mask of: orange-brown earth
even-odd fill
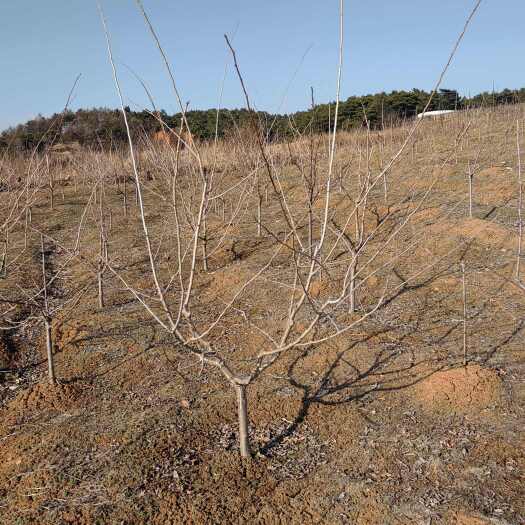
[[[94,279],[77,260],[68,263],[67,272],[54,284],[53,301],[59,301],[76,282],[94,283],[80,301],[53,320],[59,385],[47,385],[42,327],[33,321],[0,342],[1,391],[0,434],[0,523],[79,524],[307,523],[500,525],[525,523],[523,412],[525,368],[523,360],[525,293],[511,282],[514,262],[516,202],[514,169],[499,168],[503,162],[514,167],[515,151],[505,138],[515,116],[503,112],[474,115],[470,140],[449,162],[423,206],[417,209],[411,225],[399,245],[418,239],[407,259],[400,258],[391,268],[396,287],[376,314],[347,334],[321,346],[287,354],[248,390],[254,458],[241,461],[237,449],[236,406],[233,391],[216,371],[178,353],[175,345],[109,275],[105,309],[97,308]],[[205,318],[219,301],[227,301],[269,248],[268,240],[247,239],[242,243],[224,245],[211,254],[209,273],[199,272],[196,285]],[[398,192],[423,192],[449,155],[457,131],[429,121],[418,132],[416,153],[408,152],[393,171],[389,199],[395,203]],[[70,184],[50,214],[45,197],[33,210],[34,222],[65,238],[73,235],[88,190]],[[263,343],[238,314],[225,316],[215,341],[240,359]],[[124,249],[131,261],[143,261],[142,240],[131,197],[129,217],[118,211],[113,214],[113,251]],[[270,309],[285,313],[288,304],[277,288],[250,289],[242,305],[244,313],[257,319]],[[487,143],[478,159],[483,168],[475,178],[475,218],[467,219],[465,167]],[[468,290],[468,367],[463,366],[462,301],[460,258],[466,263]],[[370,307],[384,287],[383,273],[366,280],[358,293],[359,309]],[[354,134],[341,136],[340,154],[356,165]],[[37,236],[25,263],[27,275],[38,276]],[[326,276],[312,288],[314,298],[329,293],[333,284]],[[97,229],[88,225],[83,243],[97,248]],[[162,229],[161,212],[148,216],[159,239]],[[56,248],[51,259],[56,270],[67,255]],[[148,284],[148,275],[137,272],[134,282]],[[107,195],[117,210],[122,197]],[[345,199],[338,196],[337,209],[345,207]],[[413,201],[397,207],[415,210]]]

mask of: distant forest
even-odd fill
[[[11,147],[17,150],[27,150],[36,147],[43,148],[57,142],[67,143],[76,142],[86,147],[120,147],[126,140],[126,134],[120,110],[101,108],[61,112],[47,118],[40,116],[25,123],[8,129],[0,134],[0,148]],[[402,120],[413,117],[422,111],[431,93],[417,89],[410,91],[398,91],[351,97],[340,103],[339,124],[343,130],[368,125],[375,129],[393,125]],[[274,115],[264,112],[257,112],[262,128],[271,140],[281,140],[309,129],[319,132],[328,132],[333,121],[335,102],[316,105],[311,109],[288,115]],[[517,90],[505,89],[499,92],[485,92],[472,97],[461,97],[456,90],[441,89],[432,100],[429,110],[460,109],[520,103],[525,102],[525,88]],[[201,140],[209,140],[215,136],[217,109],[203,110],[188,110],[187,117],[192,133]],[[218,131],[219,137],[234,136],[237,130],[247,125],[251,114],[245,109],[220,109]],[[153,133],[161,128],[157,119],[148,110],[134,111],[126,108],[133,136],[137,139]],[[161,117],[166,124],[178,130],[182,114],[169,115],[161,110]]]

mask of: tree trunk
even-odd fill
[[[100,309],[104,308],[104,300],[103,279],[103,272],[99,271],[97,275],[98,281],[98,301],[99,307]]]
[[[349,281],[350,281],[349,285],[350,287],[349,296],[350,302],[349,313],[354,313],[356,309],[356,296],[355,275],[356,271],[357,261],[351,262]]]
[[[25,215],[24,235],[24,249],[27,249],[27,242],[28,232],[29,214],[27,209]]]
[[[469,173],[469,217],[472,218],[473,216],[473,189],[472,184],[473,182],[472,177]]]
[[[472,171],[470,161],[468,161],[468,169],[469,199],[469,217],[472,218],[473,216],[473,178],[474,174]]]
[[[208,261],[207,256],[208,258],[207,249],[207,224],[206,217],[204,217],[203,220],[203,225],[202,246],[203,268],[203,272],[208,272]]]
[[[251,457],[249,440],[248,419],[247,402],[246,391],[246,385],[235,385],[237,392],[238,411],[239,431],[239,442],[241,457],[246,458]]]
[[[463,363],[466,368],[467,365],[467,292],[466,287],[465,266],[463,262],[461,262],[462,280],[463,304]]]
[[[0,276],[2,277],[6,277],[7,275],[7,265],[8,245],[9,241],[8,238],[8,234],[6,230],[6,232],[4,242],[4,250],[1,261],[0,262]]]
[[[49,382],[54,385],[56,381],[55,376],[54,363],[53,350],[52,331],[50,319],[49,320],[46,316],[45,320],[46,338],[46,344],[48,364],[48,370]]]
[[[523,202],[523,194],[522,171],[520,141],[520,132],[519,119],[516,124],[516,134],[518,165],[517,172],[518,170],[518,241],[516,262],[515,275],[517,281],[520,281],[520,270],[522,254],[523,224],[522,212]]]
[[[127,217],[128,213],[127,198],[127,186],[126,182],[127,174],[124,179],[123,201],[124,211],[124,217]]]
[[[261,212],[262,204],[262,196],[260,195],[258,196],[257,213],[257,236],[260,237],[261,235],[261,230],[262,210]]]

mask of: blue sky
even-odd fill
[[[305,108],[309,103],[309,90],[313,85],[318,102],[333,100],[335,94],[338,36],[338,0],[143,0],[172,64],[183,98],[193,108],[215,108],[226,62],[230,64],[224,88],[223,107],[242,107],[243,99],[228,56],[222,34],[235,34],[234,43],[250,94],[259,109],[287,112]],[[0,53],[3,75],[0,84],[0,129],[40,114],[48,115],[61,110],[77,73],[83,73],[71,107],[118,106],[95,0],[5,0],[0,3]],[[345,53],[342,97],[396,89],[431,88],[475,0],[345,0]],[[525,55],[525,0],[484,0],[443,85],[466,94],[497,88],[525,86],[523,59]],[[173,113],[177,107],[158,54],[133,0],[102,0],[112,37],[116,59],[136,71],[149,86],[159,107]],[[126,102],[135,110],[148,106],[147,98],[135,78],[121,65],[120,70]]]

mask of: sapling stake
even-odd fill
[[[257,202],[257,237],[261,237],[261,230],[262,210],[261,212],[262,204],[262,196],[259,192]]]
[[[467,292],[466,281],[465,266],[464,262],[461,262],[462,282],[462,287],[463,309],[463,364],[466,368],[467,364]]]
[[[521,161],[520,138],[520,132],[519,119],[516,124],[516,128],[517,160],[518,182],[518,241],[516,262],[515,275],[516,280],[520,281],[520,271],[522,252],[523,224],[522,212],[523,200],[523,187],[522,178]]]
[[[104,274],[106,270],[108,258],[107,245],[107,241],[105,237],[103,231],[100,234],[100,247],[98,267],[97,277],[98,289],[98,304],[100,309],[104,308],[105,304],[103,280]]]
[[[0,277],[6,277],[7,273],[7,260],[8,256],[9,236],[9,229],[7,228],[5,229],[4,238],[4,242],[3,240],[4,248],[2,258],[0,262]]]
[[[208,243],[207,232],[207,225],[206,216],[205,214],[203,218],[202,231],[203,229],[202,238],[202,252],[203,266],[203,270],[204,272],[208,272],[208,251],[207,247]]]
[[[49,313],[49,305],[47,287],[46,264],[44,238],[41,234],[41,260],[42,280],[43,284],[42,289],[44,305],[42,313],[46,334],[46,346],[48,365],[48,379],[51,384],[55,384],[56,381],[54,365],[52,329],[51,320]]]
[[[50,209],[53,210],[54,208],[54,199],[55,183],[53,174],[53,170],[50,167],[50,163],[48,154],[46,152],[45,160],[46,158],[46,168],[48,179],[48,186],[50,194]]]
[[[473,181],[474,173],[472,169],[471,168],[470,159],[468,162],[468,171],[467,176],[468,174],[469,198],[469,218],[473,218]]]
[[[127,195],[127,177],[128,176],[124,175],[124,179],[123,183],[124,187],[123,194],[123,202],[124,212],[124,216],[126,219],[128,214]]]
[[[104,202],[104,184],[103,177],[100,177],[99,198],[98,205],[99,203],[99,255],[97,276],[98,292],[98,304],[100,309],[104,308],[105,304],[104,295],[104,284],[103,282],[104,274],[106,270],[108,262],[108,258],[107,237],[105,225]]]
[[[51,319],[46,315],[44,315],[44,320],[46,335],[46,346],[48,365],[48,376],[50,384],[55,384],[56,382],[54,366],[53,348],[52,331]]]

